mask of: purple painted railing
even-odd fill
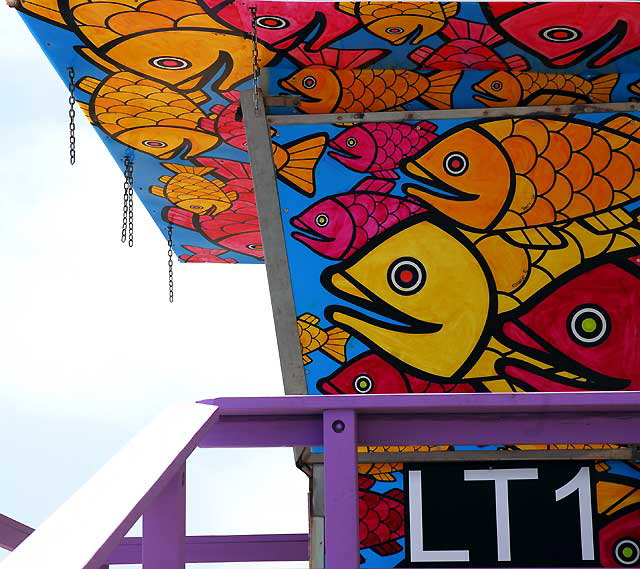
[[[306,536],[264,536],[192,537],[184,535],[185,499],[185,459],[197,447],[243,447],[320,446],[324,447],[325,491],[325,552],[327,569],[357,569],[359,562],[356,447],[360,445],[465,444],[480,445],[550,443],[609,443],[632,444],[640,442],[640,392],[605,392],[596,393],[512,393],[349,396],[293,396],[270,398],[223,398],[200,402],[213,407],[210,413],[203,412],[204,405],[198,404],[191,409],[196,418],[189,421],[181,436],[172,439],[171,456],[148,455],[153,467],[142,485],[128,497],[130,508],[118,510],[120,518],[108,511],[111,527],[99,527],[89,536],[93,550],[68,563],[54,557],[72,549],[71,541],[65,550],[64,535],[56,529],[74,511],[84,508],[98,518],[108,506],[86,503],[90,498],[74,497],[53,516],[5,561],[7,569],[31,569],[38,566],[59,566],[68,569],[96,569],[106,562],[113,564],[142,562],[144,569],[184,569],[185,562],[283,560],[308,560]],[[141,439],[119,453],[126,459],[145,464],[145,448],[168,432],[169,415]],[[109,484],[98,476],[77,493],[96,497]],[[122,540],[130,524],[143,514],[143,537]],[[108,466],[117,478],[128,464],[116,456]]]

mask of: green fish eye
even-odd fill
[[[640,558],[640,545],[635,540],[629,539],[622,539],[614,547],[614,558],[622,565],[628,566],[636,564]]]
[[[354,137],[350,137],[346,139],[346,145],[347,147],[352,148],[356,146],[357,142],[356,138]]]
[[[569,316],[567,323],[567,328],[569,335],[574,342],[584,346],[595,346],[600,344],[607,339],[610,332],[611,326],[609,317],[606,311],[601,307],[594,305],[583,305],[576,308]]]
[[[319,213],[315,218],[315,224],[319,227],[324,227],[328,225],[329,221],[329,216],[323,213]]]
[[[363,374],[356,377],[354,381],[354,387],[357,392],[362,394],[369,393],[373,388],[374,384],[372,379],[366,374]]]

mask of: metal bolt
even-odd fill
[[[334,432],[339,433],[343,432],[345,430],[345,426],[344,422],[340,420],[337,420],[332,423],[332,428]]]

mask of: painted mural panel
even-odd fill
[[[243,125],[238,103],[239,90],[252,88],[254,33],[256,38],[255,62],[259,68],[269,68],[268,92],[302,95],[299,108],[287,112],[379,111],[403,108],[438,109],[539,104],[602,103],[633,100],[640,93],[638,2],[623,3],[293,2],[230,0],[125,0],[116,3],[91,0],[16,0],[19,12],[66,84],[70,67],[75,71],[78,101],[122,169],[125,158],[133,161],[135,190],[163,232],[173,224],[177,255],[186,262],[262,262],[263,254]],[[301,194],[313,194],[318,181],[314,178],[314,165],[325,151],[325,140],[312,132],[283,144],[274,131],[274,150],[279,179]],[[358,167],[382,176],[393,173],[398,156],[389,156],[387,161],[364,156]]]

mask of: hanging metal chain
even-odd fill
[[[68,113],[69,119],[69,146],[70,164],[75,165],[76,155],[75,122],[75,105],[76,101],[75,96],[75,72],[73,67],[67,67],[69,80],[68,86],[69,92],[69,96],[68,100],[69,104],[69,109]]]
[[[134,185],[133,174],[133,161],[129,156],[125,156],[124,162],[125,170],[125,178],[123,186],[124,190],[123,195],[123,212],[121,238],[121,242],[125,244],[128,235],[128,243],[129,247],[133,247],[133,190]]]
[[[251,29],[252,51],[252,70],[254,102],[255,111],[257,116],[259,106],[258,106],[260,70],[258,49],[257,28],[257,20],[256,7],[252,5],[249,9],[251,13]]]
[[[169,302],[172,303],[173,302],[174,294],[173,269],[173,242],[172,238],[173,226],[169,225],[167,228],[167,232],[168,256],[168,273],[169,295]]]

